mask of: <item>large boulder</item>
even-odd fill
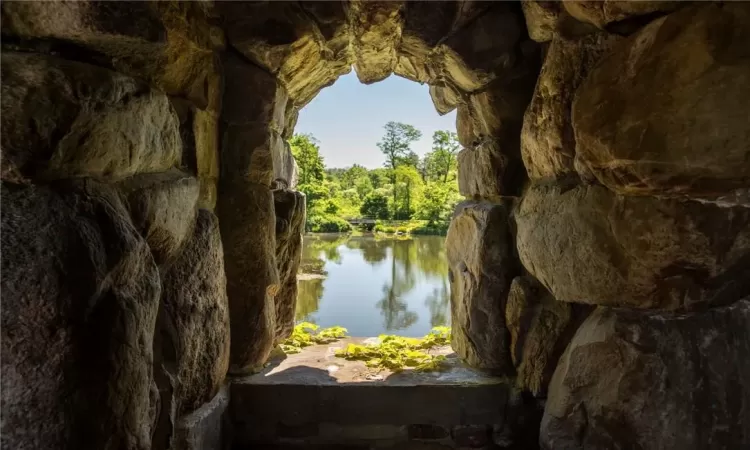
[[[2,439],[4,447],[18,449],[47,449],[56,448],[95,449],[110,448],[140,450],[150,448],[153,412],[150,391],[152,380],[152,342],[160,295],[159,274],[148,246],[131,224],[127,211],[114,190],[89,179],[40,187],[2,184],[2,398]]]
[[[279,278],[275,255],[276,250],[275,235],[276,219],[272,192],[265,186],[248,183],[234,183],[222,180],[217,208],[222,238],[231,324],[231,345],[230,372],[237,374],[251,372],[260,366],[269,356],[275,337],[275,314],[274,297],[279,291]]]
[[[560,357],[576,330],[588,313],[591,308],[583,305],[577,305],[556,301],[536,280],[528,276],[520,276],[513,279],[508,296],[505,317],[510,336],[511,357],[516,370],[516,382],[518,387],[537,396],[546,395],[548,385]]]
[[[573,450],[589,448],[683,449],[687,450],[748,448],[750,444],[750,381],[747,376],[750,371],[750,301],[744,300],[731,305],[689,314],[677,314],[632,311],[601,307],[591,314],[579,329],[561,359],[551,383],[541,428],[540,443],[544,450]]]
[[[744,86],[750,84],[750,54],[745,43],[750,41],[750,5],[740,2],[724,4],[711,3],[682,9],[653,22],[612,50],[588,76],[577,92],[573,107],[573,123],[576,141],[576,163],[586,167],[605,185],[618,192],[631,194],[675,195],[713,199],[735,189],[747,188],[750,177],[750,128],[746,108],[750,95]]]
[[[535,184],[526,192],[516,212],[518,254],[526,269],[545,285],[557,300],[611,306],[672,309],[698,307],[735,301],[750,294],[750,208],[739,207],[723,208],[712,204],[651,197],[630,197],[618,195],[601,186],[576,186]]]
[[[54,179],[85,176],[93,176],[120,179],[137,173],[163,171],[177,164],[181,153],[179,123],[167,97],[132,78],[95,66],[54,57],[22,53],[2,52],[2,125],[3,179]]]
[[[510,209],[508,205],[485,202],[466,201],[457,206],[446,239],[446,249],[450,271],[452,322],[452,347],[467,363],[475,367],[503,373],[513,373],[513,368],[509,351],[510,341],[505,324],[506,301],[512,279],[518,274],[519,268],[515,258],[509,220]]]
[[[350,15],[353,19],[352,24],[352,43],[354,47],[355,67],[358,79],[363,83],[368,84],[383,80],[391,74],[395,68],[398,61],[396,47],[400,40],[403,23],[401,11],[404,6],[402,1],[382,2],[372,2],[360,0],[353,0],[350,4]]]
[[[680,7],[680,1],[647,0],[643,1],[617,0],[563,0],[562,4],[567,12],[578,20],[592,24],[602,29],[612,24],[630,19],[635,20],[639,19],[647,20],[657,14],[663,14],[674,10]]]
[[[277,342],[285,339],[290,335],[294,326],[297,297],[297,274],[301,260],[303,237],[306,215],[305,195],[299,192],[284,190],[278,190],[273,192],[276,218],[275,236],[276,244],[276,260],[278,268],[280,288],[275,298],[276,330],[275,335]]]
[[[35,39],[51,43],[52,50],[78,57],[83,54],[101,60],[101,64],[113,66],[118,72],[146,79],[168,93],[188,98],[200,107],[217,111],[221,79],[215,53],[224,47],[223,31],[214,22],[211,2],[152,2],[126,1],[114,3],[85,0],[73,2],[9,2],[2,5],[3,34],[14,36],[31,41]]]
[[[557,23],[561,14],[562,6],[561,2],[555,1],[527,0],[522,0],[521,3],[525,19],[528,32],[530,38],[538,42],[546,42],[551,40],[556,33]]]
[[[459,189],[464,196],[490,198],[500,196],[518,195],[525,177],[521,156],[519,137],[523,122],[524,113],[534,89],[534,79],[530,76],[507,79],[501,79],[493,82],[483,90],[469,96],[467,104],[459,107],[457,118],[457,127],[460,142],[467,147],[458,155]],[[528,76],[534,73],[533,65],[529,65],[526,72]]]
[[[222,138],[221,167],[221,174],[222,180],[230,180],[234,183],[252,183],[270,187],[275,180],[289,175],[282,172],[290,167],[287,152],[287,144],[279,134],[269,129],[267,125],[254,124],[252,125],[228,125],[224,127]],[[275,162],[279,163],[275,167]]]
[[[195,178],[177,170],[173,170],[161,173],[138,175],[125,180],[117,185],[126,200],[134,226],[147,241],[157,264],[162,264],[170,260],[180,248],[193,227],[196,214],[196,205],[199,194],[199,183]]]
[[[549,45],[531,102],[525,112],[521,134],[521,152],[526,171],[531,179],[560,176],[574,171],[575,141],[571,116],[571,107],[576,91],[585,78],[588,72],[620,37],[599,32],[581,38],[569,39],[557,35]]]
[[[461,29],[488,9],[491,5],[485,2],[404,2],[401,14],[403,18],[400,40],[397,46],[397,53],[398,61],[394,70],[397,75],[422,83],[438,81],[441,70],[440,61],[432,58],[433,50],[451,34]]]
[[[218,2],[217,9],[222,14],[229,42],[247,58],[277,77],[297,106],[302,107],[312,99],[322,88],[331,84],[341,75],[350,72],[354,58],[350,45],[351,38],[344,2]]]
[[[221,159],[221,174],[223,178],[247,181],[268,186],[277,178],[289,177],[290,156],[282,135],[285,129],[286,111],[289,101],[286,91],[273,76],[259,68],[229,54],[225,59],[225,73],[227,80],[224,93],[223,108],[221,119],[225,124],[223,128]],[[253,102],[248,103],[247,98],[254,98]]]
[[[199,210],[194,227],[179,256],[163,275],[162,307],[166,326],[162,331],[162,344],[172,351],[161,350],[164,358],[174,355],[174,361],[161,361],[174,364],[176,412],[178,417],[191,412],[212,399],[217,392],[228,371],[230,339],[229,312],[226,289],[226,277],[224,271],[224,258],[217,216],[206,210]]]
[[[431,55],[434,60],[434,71],[438,78],[449,80],[455,86],[465,92],[472,92],[482,89],[494,79],[511,78],[517,75],[517,68],[524,72],[525,56],[521,46],[524,40],[525,26],[523,14],[518,6],[505,2],[497,2],[492,4],[478,16],[443,39],[434,51],[435,55]]]

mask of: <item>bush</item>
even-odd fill
[[[442,236],[446,235],[449,227],[449,222],[442,222],[440,223],[426,224],[422,224],[411,230],[411,233],[417,235],[435,235]]]
[[[316,214],[308,217],[306,224],[306,231],[313,232],[349,232],[352,228],[350,224],[342,218],[327,214]]]

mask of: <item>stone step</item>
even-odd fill
[[[409,370],[396,373],[368,368],[362,361],[348,361],[334,356],[334,352],[352,342],[362,342],[363,339],[350,338],[333,344],[309,347],[297,354],[273,361],[261,373],[232,380],[230,410],[234,426],[234,441],[238,448],[312,448],[333,448],[337,445],[348,445],[354,448],[409,448],[397,446],[410,443],[426,448],[484,448],[506,442],[521,411],[528,409],[511,380],[495,377],[465,366],[447,346],[433,351],[446,356],[445,369],[437,372],[416,372]]]

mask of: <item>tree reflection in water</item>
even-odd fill
[[[382,264],[389,264],[388,271],[381,289],[382,295],[375,305],[381,316],[383,328],[391,333],[411,327],[419,320],[419,316],[406,300],[406,295],[422,282],[435,287],[424,297],[423,306],[415,306],[429,316],[430,327],[449,324],[449,303],[448,268],[444,245],[444,238],[433,236],[419,236],[412,238],[380,238],[369,236],[325,235],[306,235],[303,250],[303,260],[301,265],[296,316],[297,320],[315,320],[314,315],[319,309],[323,297],[326,272],[325,263],[341,264],[343,250],[353,251],[372,268],[378,267],[382,277]],[[363,277],[372,276],[374,272],[362,273]]]

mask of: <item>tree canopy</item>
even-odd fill
[[[384,128],[384,135],[377,145],[385,156],[384,168],[369,169],[357,164],[344,168],[326,168],[320,153],[319,143],[311,134],[296,134],[289,141],[300,170],[298,189],[307,195],[308,219],[306,227],[308,231],[348,231],[349,225],[345,219],[365,217],[383,220],[387,219],[404,220],[418,219],[427,221],[431,226],[446,229],[455,205],[460,199],[457,183],[457,154],[460,147],[455,133],[445,130],[435,131],[432,148],[422,159],[410,146],[422,136],[421,132],[411,125],[389,121]]]

